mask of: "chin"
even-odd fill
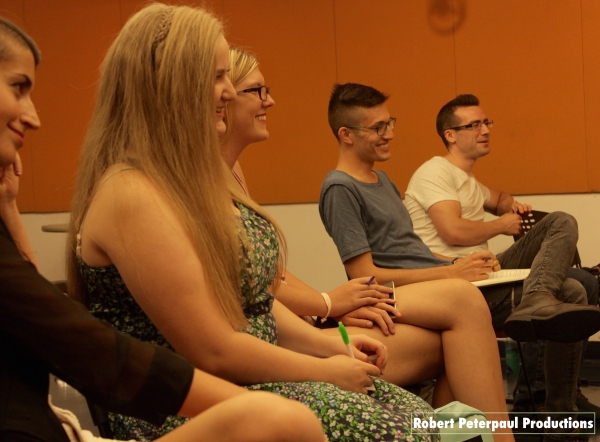
[[[226,124],[222,121],[218,121],[216,125],[216,129],[219,136],[221,136],[225,133],[227,129]]]
[[[268,133],[265,135],[258,135],[250,137],[247,137],[247,141],[245,144],[247,145],[261,142],[265,141],[269,138],[269,134]]]

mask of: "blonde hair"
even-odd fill
[[[245,79],[245,78],[259,66],[259,63],[255,55],[240,48],[235,47],[231,47],[229,51],[229,60],[230,66],[229,77],[233,85],[235,86]],[[225,146],[232,132],[234,123],[233,118],[233,111],[235,104],[235,99],[227,104],[224,120],[226,124],[226,131],[221,137],[221,144]]]
[[[186,229],[198,255],[202,261],[207,281],[232,326],[238,330],[247,325],[242,309],[240,274],[240,243],[231,206],[232,198],[256,209],[256,204],[250,202],[229,183],[229,172],[221,157],[214,116],[215,55],[217,44],[223,34],[222,25],[213,15],[200,8],[152,4],[131,17],[111,46],[102,64],[97,103],[82,147],[67,246],[68,260],[68,290],[70,295],[85,302],[85,290],[77,266],[76,239],[100,178],[111,165],[122,162],[134,152],[135,166],[163,191]],[[256,210],[263,216],[264,210]]]
[[[234,200],[241,202],[260,214],[274,225],[278,233],[278,238],[280,249],[278,272],[274,283],[276,289],[281,281],[284,272],[287,255],[287,248],[285,239],[281,230],[275,220],[268,215],[242,188],[238,182],[230,179],[233,176],[230,170],[228,180]],[[231,46],[229,52],[229,64],[230,70],[228,75],[232,84],[236,86],[255,70],[259,67],[259,62],[254,54],[239,47]],[[231,135],[234,125],[233,110],[235,106],[235,99],[227,103],[224,120],[226,124],[226,132],[220,136],[221,146],[225,145]]]

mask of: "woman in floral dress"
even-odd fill
[[[437,377],[432,406],[437,408],[454,399],[490,413],[488,420],[507,420],[505,397],[496,338],[493,329],[488,307],[480,291],[466,280],[440,280],[397,286],[395,290],[398,312],[389,305],[380,303],[373,305],[357,305],[356,301],[364,299],[367,287],[364,278],[350,281],[331,292],[331,309],[329,316],[345,323],[349,334],[357,333],[365,334],[384,343],[388,349],[388,363],[384,379],[402,387]],[[223,156],[244,193],[249,193],[237,159],[251,145],[265,141],[270,137],[267,122],[275,104],[256,57],[247,51],[237,48],[230,48],[230,78],[237,92],[236,97],[226,108],[226,132],[221,136]],[[285,280],[274,292],[275,297],[299,315],[326,316],[327,308],[321,294],[286,271]],[[323,332],[337,335],[336,327],[327,329]],[[329,321],[319,327],[325,328],[333,321]],[[389,313],[396,317],[393,323]]]
[[[219,22],[200,9],[157,5],[152,11],[129,21],[110,48],[102,67],[97,103],[82,150],[69,236],[69,293],[87,302],[98,316],[136,337],[170,346],[198,368],[254,390],[272,391],[306,404],[319,416],[329,440],[437,440],[437,434],[421,436],[411,432],[411,414],[429,413],[432,409],[419,398],[377,378],[385,368],[387,353],[384,344],[360,334],[350,338],[356,359],[350,358],[340,336],[327,336],[305,323],[272,297],[268,290],[282,267],[286,249],[274,223],[264,211],[238,190],[220,156],[218,132],[224,130],[224,106],[236,95],[227,74],[229,67],[228,47]],[[151,429],[140,422],[116,418],[118,437],[152,439],[179,423],[169,422],[167,428]],[[367,387],[375,384],[375,391],[367,395]],[[367,355],[377,355],[373,365]]]

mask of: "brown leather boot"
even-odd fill
[[[530,293],[524,296],[522,301],[507,319],[504,325],[504,330],[508,336],[516,341],[525,342],[540,340],[548,340],[566,343],[577,342],[585,339],[600,330],[600,309],[595,306],[571,304],[563,303],[548,293],[539,291]]]

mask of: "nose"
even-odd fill
[[[388,125],[386,125],[386,128],[384,133],[382,136],[382,138],[389,140],[393,139],[394,137],[393,129]]]
[[[20,118],[21,122],[25,125],[27,129],[37,130],[41,125],[37,110],[36,110],[32,101],[29,97],[25,102],[23,106],[23,111]]]
[[[237,95],[234,87],[228,75],[226,78],[224,86],[221,97],[224,101],[230,101],[234,100]]]
[[[487,124],[483,123],[481,126],[480,130],[480,134],[489,134],[490,132],[490,130]]]
[[[262,102],[262,106],[266,108],[271,107],[275,105],[275,101],[274,100],[270,94],[267,94],[267,99]]]

